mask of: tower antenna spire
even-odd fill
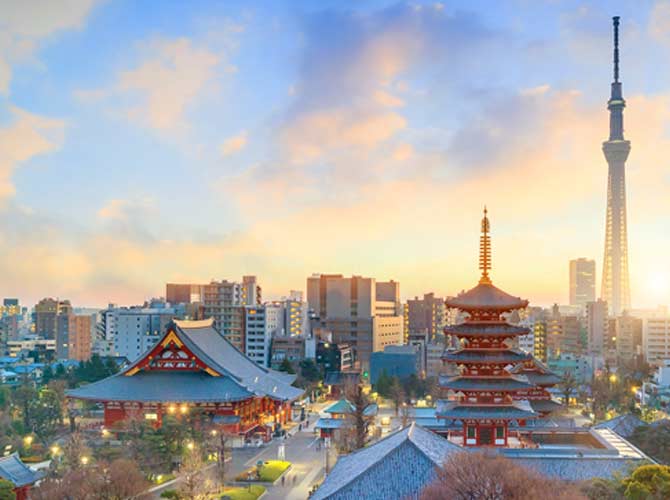
[[[490,284],[492,283],[488,273],[491,269],[491,255],[490,228],[490,224],[487,215],[488,211],[485,205],[484,210],[484,216],[481,222],[480,249],[479,262],[479,268],[482,272],[482,275],[479,281],[480,284]]]
[[[613,59],[614,65],[614,82],[617,83],[619,82],[619,30],[620,16],[613,16],[613,25],[614,47],[614,55]]]

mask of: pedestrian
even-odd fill
[[[292,479],[293,486],[295,486],[297,478],[297,475],[294,475]]]
[[[283,488],[285,485],[285,475],[282,476],[282,482],[281,480],[282,486]]]
[[[301,433],[302,429],[302,423],[300,423],[299,426],[299,430]]]

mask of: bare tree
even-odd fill
[[[395,415],[398,416],[399,409],[401,404],[406,400],[406,395],[398,378],[397,377],[393,377],[391,385],[389,389],[391,399],[394,403]]]
[[[216,457],[217,469],[217,474],[216,474],[218,481],[221,486],[225,485],[227,469],[226,461],[230,458],[232,458],[232,441],[235,435],[221,430],[211,429],[207,443],[207,449],[212,451]]]
[[[196,447],[186,452],[180,468],[181,482],[179,493],[189,500],[206,500],[209,496],[209,490],[211,486],[211,481],[207,481],[202,470],[205,465],[200,452]]]
[[[437,469],[436,478],[421,494],[421,500],[470,500],[474,499],[485,500],[525,500],[531,498],[545,498],[550,491],[553,500],[583,500],[587,499],[576,486],[562,481],[548,478],[533,470],[518,465],[503,457],[481,453],[461,452],[448,457],[443,467]]]
[[[559,383],[559,387],[563,395],[564,401],[565,406],[568,407],[570,396],[577,393],[578,382],[571,371],[566,371],[561,378]]]
[[[406,403],[402,403],[400,410],[401,420],[401,424],[402,428],[407,427],[411,421],[413,411],[413,407]]]
[[[368,428],[372,417],[366,413],[371,402],[367,394],[364,392],[361,384],[352,384],[346,388],[346,393],[347,399],[352,406],[352,411],[349,416],[353,433],[352,450],[363,448],[367,440]]]

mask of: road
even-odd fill
[[[275,486],[268,487],[264,500],[303,500],[307,499],[311,487],[322,479],[324,474],[326,461],[325,448],[317,446],[318,440],[315,435],[313,426],[318,418],[318,414],[314,413],[309,415],[310,427],[301,431],[296,428],[291,431],[291,435],[284,440],[285,459],[293,463],[291,470],[286,474],[284,484],[280,482]],[[269,444],[260,448],[232,449],[232,460],[228,464],[226,474],[227,478],[232,479],[259,461],[277,459],[281,440],[274,440]],[[146,495],[142,498],[160,498],[160,494],[166,490],[178,488],[180,479],[179,478],[152,489],[150,495]],[[215,463],[206,467],[207,474],[213,474],[215,470]],[[332,466],[336,460],[332,450],[329,462]]]

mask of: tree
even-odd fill
[[[630,438],[630,441],[655,460],[666,465],[670,465],[670,422],[665,421],[652,425],[646,425],[638,427],[634,430]]]
[[[226,461],[232,454],[232,440],[235,435],[219,430],[211,430],[209,434],[209,438],[206,444],[208,450],[210,450],[216,456],[217,470],[217,477],[218,481],[221,486],[225,486],[227,467]]]
[[[361,384],[351,384],[345,388],[345,394],[347,399],[352,406],[352,410],[348,416],[349,424],[348,429],[342,429],[341,442],[337,445],[344,451],[353,451],[364,447],[366,443],[368,434],[368,429],[370,422],[373,417],[368,414],[367,410],[371,403],[368,395],[364,392]]]
[[[21,413],[24,425],[26,428],[30,428],[29,421],[30,416],[29,405],[37,396],[37,392],[32,382],[26,382],[17,387],[12,396],[13,404],[17,406]]]
[[[670,498],[670,467],[662,465],[644,465],[636,469],[630,476],[622,481],[622,485],[624,488],[624,494],[627,499],[636,500],[661,500]]]
[[[14,486],[11,482],[4,479],[0,479],[0,500],[16,500],[16,495],[14,491]]]
[[[398,412],[401,404],[405,401],[406,397],[405,393],[397,377],[393,377],[389,391],[389,395],[394,404],[395,415],[398,416]]]
[[[121,500],[135,497],[146,490],[149,484],[137,463],[132,460],[122,458],[113,461],[111,464],[100,464],[97,471],[100,475],[100,486],[98,490],[98,498],[105,500]]]
[[[180,495],[191,500],[204,500],[208,498],[208,483],[203,477],[202,471],[204,464],[200,452],[197,448],[193,448],[185,453],[180,470],[180,474],[182,479],[179,490]]]
[[[456,500],[486,499],[505,500],[523,500],[531,498],[545,498],[550,491],[553,500],[578,500],[586,498],[574,485],[546,477],[531,469],[526,468],[498,455],[489,455],[482,453],[461,452],[448,457],[442,467],[437,470],[435,480],[425,488],[421,495],[421,500],[441,500],[445,499]]]
[[[279,367],[279,371],[285,372],[290,374],[294,374],[296,373],[294,368],[292,364],[288,358],[284,358],[282,362]]]
[[[392,381],[391,377],[387,374],[386,370],[382,370],[376,381],[375,385],[375,389],[382,397],[386,398],[390,398],[390,389]]]
[[[26,422],[28,428],[44,441],[54,433],[58,425],[62,420],[62,408],[61,403],[56,392],[48,388],[44,388],[38,393],[38,397],[28,402],[27,407],[28,412]]]
[[[559,383],[559,388],[563,396],[565,407],[569,406],[569,400],[572,395],[576,394],[576,390],[578,386],[578,382],[571,371],[565,371],[562,376]]]

